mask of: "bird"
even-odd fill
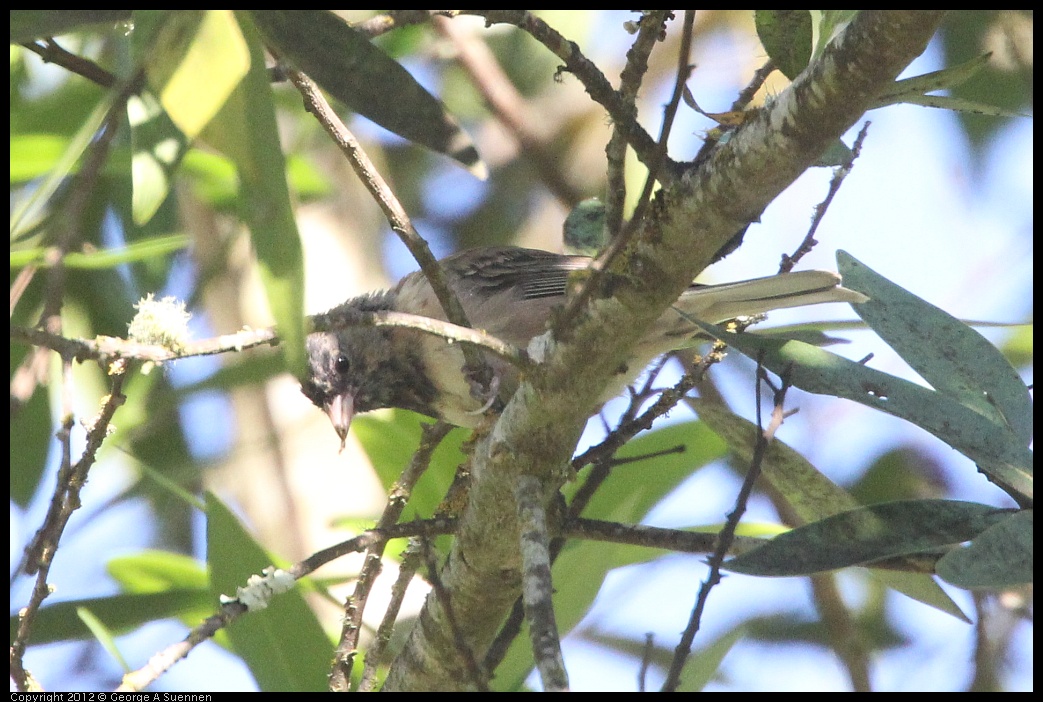
[[[484,403],[464,371],[464,358],[458,344],[406,327],[347,326],[333,330],[311,332],[306,339],[309,369],[300,384],[304,395],[329,416],[343,447],[353,415],[390,407],[410,410],[463,427],[476,427],[481,420]],[[553,309],[565,303],[569,274],[589,267],[590,257],[509,246],[471,248],[439,261],[472,326],[520,348],[545,331]],[[628,384],[658,355],[692,345],[699,330],[691,319],[714,323],[785,308],[832,302],[862,303],[867,296],[841,286],[841,276],[830,271],[808,270],[718,285],[692,284],[654,324],[601,401],[610,400]],[[443,320],[447,319],[426,277],[419,271],[407,275],[393,288],[357,296],[324,314],[328,319],[358,313],[388,311],[408,313]],[[517,385],[517,371],[504,361],[487,353],[487,360],[494,373],[493,387],[502,392]]]

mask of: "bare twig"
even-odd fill
[[[106,88],[113,88],[118,82],[117,77],[94,62],[69,52],[62,47],[51,37],[37,41],[24,43],[21,45],[28,50],[40,56],[44,62],[58,65],[99,85]]]
[[[16,326],[10,326],[11,340],[21,341],[58,352],[63,358],[80,362],[91,360],[105,361],[116,357],[159,363],[191,357],[233,352],[264,345],[276,345],[279,341],[274,329],[245,329],[234,333],[186,343],[179,351],[164,346],[140,343],[121,338],[101,336],[94,339],[73,339],[39,330]],[[422,316],[390,311],[351,313],[340,311],[336,314],[326,313],[315,316],[315,329],[319,331],[332,330],[348,326],[393,326],[413,329],[453,341],[482,348],[524,370],[531,369],[532,363],[525,352],[485,332]]]
[[[597,541],[626,544],[665,549],[681,553],[709,553],[719,546],[719,534],[693,532],[640,525],[628,525],[605,521],[577,517],[568,519],[563,526],[562,535],[566,538],[576,538]],[[756,546],[763,544],[762,540],[749,537],[735,537],[728,553],[742,553]]]
[[[379,542],[368,547],[365,561],[354,591],[346,603],[346,610],[339,643],[336,649],[329,686],[331,691],[350,691],[351,671],[358,643],[364,609],[374,582],[380,571],[385,542]],[[376,525],[377,529],[390,527],[397,522],[408,501],[414,485],[429,465],[433,452],[453,427],[445,423],[439,422],[432,425],[424,425],[420,444],[409,465],[397,479],[390,492],[387,505]]]
[[[235,600],[222,604],[219,611],[191,630],[185,639],[154,655],[145,666],[126,675],[116,691],[139,691],[151,684],[180,660],[186,657],[197,646],[212,637],[219,631],[247,612],[246,606]],[[421,535],[428,537],[449,533],[455,528],[456,519],[444,518],[403,523],[380,529],[371,529],[351,539],[321,551],[294,565],[287,572],[296,579],[309,575],[323,565],[343,555],[360,552],[377,543],[383,543],[391,539]]]
[[[816,206],[812,222],[806,235],[792,255],[782,254],[779,273],[790,272],[798,261],[811,250],[818,243],[814,236],[830,205],[844,181],[851,171],[855,161],[860,154],[862,146],[871,122],[865,121],[852,147],[849,159],[841,166],[835,170],[828,192],[824,200]]]
[[[789,386],[784,376],[781,387],[774,392],[772,419],[768,426],[759,433],[749,469],[737,496],[734,509],[729,513],[724,526],[718,536],[718,543],[709,560],[709,573],[700,588],[687,626],[678,644],[666,679],[662,687],[662,691],[676,691],[684,665],[691,651],[692,643],[701,623],[701,618],[710,592],[720,580],[720,568],[735,538],[735,533],[756,481],[760,474],[765,453],[784,417],[784,399]],[[763,366],[759,364],[757,374],[758,383],[770,384]],[[760,401],[757,405],[757,427],[763,427]]]
[[[80,507],[80,492],[96,459],[97,453],[109,431],[112,417],[125,400],[122,390],[126,372],[125,364],[116,364],[110,371],[111,382],[109,394],[105,397],[99,413],[89,425],[84,452],[76,463],[71,463],[68,436],[72,426],[72,414],[67,412],[61,431],[63,457],[57,478],[57,483],[48,512],[40,528],[26,549],[24,560],[24,572],[37,577],[28,604],[19,611],[17,630],[10,648],[10,662],[13,680],[21,691],[27,688],[28,677],[23,667],[23,658],[35,618],[44,600],[50,593],[47,578],[62,535],[73,512]]]
[[[518,143],[521,156],[532,164],[544,185],[567,207],[575,206],[583,196],[570,182],[562,168],[564,164],[558,152],[552,150],[547,137],[535,128],[536,120],[519,92],[502,69],[486,43],[480,38],[467,33],[451,20],[435,16],[432,23],[436,30],[452,41],[456,51],[456,59],[469,76],[495,117]]]
[[[590,96],[607,110],[610,116],[623,132],[638,158],[649,167],[655,162],[656,144],[636,120],[630,107],[612,87],[605,76],[590,60],[585,57],[575,43],[566,39],[554,29],[528,11],[520,10],[481,10],[468,12],[484,16],[489,24],[504,23],[515,25],[529,34],[565,62],[564,69],[578,78]],[[666,168],[662,173],[663,181],[674,182],[677,174],[674,168]]]
[[[619,92],[624,103],[630,105],[636,120],[636,101],[642,80],[647,70],[649,56],[656,43],[664,36],[666,21],[674,16],[671,10],[643,11],[638,24],[637,36],[627,55],[627,62],[620,76]],[[615,240],[622,230],[623,214],[626,192],[624,172],[625,164],[626,137],[617,126],[613,131],[606,149],[607,164],[606,207],[606,226],[610,241]]]
[[[667,142],[690,69],[688,59],[691,49],[692,27],[695,12],[687,9],[683,28],[678,72],[676,77],[674,94],[665,111],[663,125],[655,149],[642,160],[649,172],[635,212],[626,227],[614,238],[606,249],[591,265],[593,273],[576,295],[572,296],[555,324],[556,329],[566,328],[569,323],[585,306],[589,298],[602,284],[603,271],[611,270],[614,263],[626,248],[639,229],[644,225],[645,216],[655,182],[670,183],[673,177],[662,178],[661,174],[672,170],[676,165],[667,155]]]
[[[427,243],[417,232],[403,207],[352,134],[332,109],[313,81],[301,72],[287,66],[286,74],[304,97],[306,108],[313,113],[344,154],[364,185],[381,208],[391,227],[411,252],[431,286],[449,321],[464,327],[471,326],[457,296],[449,285],[444,271],[433,255]],[[483,389],[488,389],[494,375],[478,350],[464,345],[462,351],[464,355],[469,376],[478,381]]]

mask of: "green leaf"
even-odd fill
[[[325,691],[329,663],[333,653],[332,645],[298,588],[273,597],[267,609],[246,613],[230,624],[227,630],[233,647],[250,669],[263,691]],[[250,576],[260,572],[273,561],[243,528],[235,517],[214,495],[207,493],[207,550],[212,600],[215,607],[221,594],[235,597],[237,587],[245,587]]]
[[[811,13],[815,35],[812,59],[816,59],[820,57],[830,41],[846,27],[858,14],[859,10],[812,10]]]
[[[765,50],[776,66],[788,78],[793,81],[807,66],[811,58],[813,34],[812,17],[808,10],[756,10],[755,15],[756,31]]]
[[[953,545],[974,538],[989,527],[1006,519],[1010,511],[975,503],[944,500],[910,500],[860,507],[794,529],[773,539],[762,546],[727,561],[724,566],[727,570],[760,576],[788,576],[805,575],[857,565],[864,565],[884,559],[915,554]]]
[[[130,10],[87,10],[70,9],[61,11],[49,10],[11,10],[9,14],[10,43],[20,43],[64,34],[96,24],[112,24],[130,19]]]
[[[963,84],[986,68],[990,61],[992,54],[986,53],[956,66],[902,80],[896,82],[885,91],[870,105],[869,109],[875,109],[894,104],[904,103],[953,110],[953,111],[997,117],[1028,117],[1028,115],[994,105],[959,97],[930,95],[928,93],[940,90],[950,90]]]
[[[88,252],[71,252],[62,259],[63,266],[73,269],[93,270],[108,269],[124,264],[142,261],[165,256],[185,248],[191,243],[190,237],[183,234],[174,234],[166,236],[159,236],[140,240],[118,249],[107,249]],[[10,263],[12,270],[24,267],[28,265],[48,266],[48,248],[35,248],[10,252]]]
[[[353,110],[402,137],[454,158],[476,175],[484,178],[485,169],[469,137],[446,111],[442,103],[428,92],[399,64],[370,42],[366,37],[328,10],[255,10],[250,13],[267,42],[277,49],[278,53],[315,81],[321,87]]]
[[[987,53],[955,66],[901,80],[896,81],[878,96],[869,109],[873,109],[902,102],[910,97],[921,96],[934,91],[950,89],[964,83],[985,68],[992,55]]]
[[[806,523],[843,511],[857,508],[858,504],[850,494],[816,469],[807,459],[785,443],[776,439],[769,444],[761,465],[762,475],[788,504],[796,516]],[[758,430],[755,424],[730,412],[727,408],[700,398],[690,398],[685,401],[696,411],[700,419],[725,441],[741,463],[748,465],[752,458]]]
[[[302,377],[307,367],[303,305],[303,254],[286,181],[286,164],[279,140],[273,100],[260,41],[248,16],[240,14],[243,31],[251,53],[251,69],[204,131],[203,138],[234,161],[239,175],[241,216],[249,228],[269,306],[276,321],[290,372]]]
[[[421,423],[431,423],[416,413],[402,410],[362,414],[352,420],[352,430],[372,463],[385,489],[389,489],[408,465],[419,443]],[[460,447],[471,433],[464,430],[454,430],[445,438],[434,452],[428,469],[414,487],[402,520],[432,517],[453,480],[457,467],[465,459]],[[329,437],[332,446],[337,439],[331,430]]]
[[[164,14],[157,31],[136,31],[135,44],[144,63],[149,82],[170,119],[190,141],[194,139],[220,110],[250,69],[250,53],[232,10],[181,10]]]
[[[26,182],[42,175],[55,166],[70,141],[66,137],[55,134],[33,133],[31,134],[12,134],[10,138],[10,181],[12,185]]]
[[[750,334],[733,334],[717,326],[700,323],[703,329],[750,357],[761,362],[771,371],[784,377],[794,386],[810,392],[832,395],[855,401],[907,420],[933,434],[973,460],[1003,487],[1014,494],[1032,495],[1031,452],[1016,439],[1010,429],[990,421],[981,414],[938,392],[867,367],[826,351],[800,342],[766,339]]]
[[[687,660],[682,671],[679,691],[689,691],[693,692],[702,691],[716,676],[725,657],[731,650],[746,634],[746,628],[745,624],[740,624],[697,651]]]
[[[937,572],[945,580],[959,587],[971,589],[1002,589],[1021,586],[1033,583],[1033,511],[1029,509],[1014,514],[976,536],[967,547],[952,551],[941,558],[937,564]]]
[[[951,110],[964,113],[995,117],[1029,117],[1029,115],[980,102],[952,96],[920,95],[904,96],[900,102],[917,105]]]
[[[208,580],[206,570],[196,559],[180,554],[155,550],[146,550],[136,554],[112,558],[107,564],[107,571],[121,586],[127,592],[136,594],[167,591],[177,589],[187,590],[207,588]]]
[[[806,458],[776,437],[768,446],[761,464],[762,475],[785,501],[802,523],[810,523],[838,513],[858,508],[858,504],[852,496],[815,468]],[[758,430],[755,424],[736,415],[719,405],[700,398],[689,398],[685,400],[697,413],[701,421],[711,428],[723,439],[741,462],[748,465],[751,460]],[[965,621],[967,617],[946,592],[929,575],[871,568],[870,573],[876,580],[909,597]]]
[[[17,441],[9,441],[9,499],[24,509],[28,507],[42,480],[47,466],[47,458],[51,443],[54,439],[54,430],[51,409],[51,396],[45,389],[38,387],[27,400],[10,415],[9,431],[11,437],[18,437]],[[35,353],[35,349],[11,345],[9,358],[11,379],[15,378],[15,373],[29,354]]]
[[[139,594],[123,594],[106,597],[66,601],[43,607],[39,612],[35,621],[30,643],[34,645],[63,641],[88,639],[94,635],[77,615],[77,611],[82,608],[87,609],[109,629],[119,634],[130,632],[145,624],[167,618],[181,618],[194,620],[193,625],[214,612],[215,605],[208,589],[176,590]],[[12,641],[17,625],[17,614],[10,617]]]
[[[191,142],[215,116],[249,70],[249,51],[233,14],[226,10],[203,11],[135,11],[134,55],[145,69],[154,92],[144,91],[127,100],[132,132],[133,221],[140,226],[148,222],[166,198],[172,185],[174,175]]]
[[[92,633],[94,637],[126,673],[132,670],[120,652],[115,641],[115,637],[109,628],[87,608],[81,607],[76,610],[78,617]]]
[[[1028,388],[997,348],[979,333],[953,316],[892,283],[845,252],[839,251],[837,255],[839,269],[847,285],[871,297],[869,302],[854,306],[859,316],[935,389],[983,415],[991,421],[1006,427],[1026,446],[1031,443],[1033,432],[1032,403]]]
[[[23,200],[17,210],[11,214],[10,239],[16,240],[39,224],[44,216],[44,209],[65,179],[73,170],[79,159],[93,139],[112,106],[116,93],[116,89],[109,89],[98,102],[91,113],[67,144],[61,156],[43,180],[33,191],[31,195]]]

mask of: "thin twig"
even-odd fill
[[[668,10],[643,11],[639,21],[637,35],[627,55],[627,62],[620,74],[620,85],[619,92],[624,103],[631,106],[635,119],[637,114],[636,101],[640,87],[648,66],[648,58],[657,42],[661,40],[665,32],[665,24],[674,14]],[[605,227],[608,233],[608,241],[616,240],[622,229],[626,193],[625,176],[625,156],[627,139],[618,126],[614,130],[606,147],[607,167],[607,180],[605,201],[606,209]]]
[[[744,512],[755,483],[760,474],[765,453],[784,417],[783,411],[785,396],[789,386],[784,376],[781,387],[774,392],[772,419],[768,427],[759,432],[751,463],[735,501],[735,507],[728,515],[724,526],[718,536],[718,543],[708,562],[709,572],[699,591],[687,626],[676,648],[667,677],[661,691],[676,691],[680,681],[680,675],[691,651],[692,643],[701,623],[701,619],[710,591],[721,581],[720,569],[726,555],[734,542],[736,530]],[[758,364],[757,382],[770,385],[762,364]],[[762,427],[761,402],[757,402],[757,426]]]
[[[674,93],[665,111],[663,125],[654,149],[643,161],[648,169],[645,185],[634,213],[626,227],[614,238],[606,249],[591,265],[592,274],[577,294],[570,298],[563,312],[555,321],[555,329],[564,329],[585,306],[589,298],[603,283],[604,272],[611,270],[616,260],[628,246],[639,230],[645,223],[645,213],[650,202],[655,182],[670,183],[674,177],[663,178],[662,174],[673,170],[677,165],[667,156],[667,142],[690,69],[688,58],[691,52],[692,28],[694,21],[694,11],[686,10]]]
[[[432,23],[435,29],[452,42],[456,52],[455,58],[470,78],[494,116],[517,142],[521,157],[532,164],[545,187],[567,207],[574,207],[582,198],[582,194],[571,184],[562,167],[564,163],[559,152],[548,141],[547,136],[534,127],[539,121],[528,107],[523,97],[500,66],[489,47],[481,38],[465,32],[457,23],[443,17],[434,17]]]
[[[773,61],[769,58],[760,68],[755,71],[750,81],[737,96],[730,108],[731,113],[745,110],[776,67]],[[695,167],[702,163],[719,143],[721,136],[725,133],[724,130],[712,130],[707,136],[694,159],[691,167]]]
[[[330,691],[350,691],[351,672],[358,645],[363,613],[373,585],[381,570],[381,561],[386,541],[368,546],[365,560],[354,590],[346,602],[346,609],[340,638],[335,654],[329,684]],[[396,481],[389,493],[388,502],[376,526],[379,530],[396,524],[404,509],[415,484],[427,469],[434,451],[453,426],[439,422],[423,428],[420,443],[409,464]]]
[[[300,71],[287,66],[286,73],[304,98],[306,109],[314,115],[344,154],[364,185],[379,205],[394,232],[398,235],[420,266],[449,321],[463,327],[471,326],[459,300],[449,284],[445,272],[432,253],[427,243],[417,232],[403,207],[358,142],[330,106],[314,82]],[[493,374],[481,353],[469,346],[462,346],[469,377],[475,379],[485,391],[490,387]]]
[[[860,154],[862,146],[871,122],[865,121],[852,147],[848,160],[835,170],[828,192],[823,201],[816,206],[812,221],[808,231],[801,243],[792,255],[782,254],[779,273],[785,273],[790,272],[799,260],[805,255],[810,252],[817,243],[814,236],[830,205],[844,181],[851,171],[855,161]]]
[[[630,525],[607,521],[584,518],[569,518],[562,526],[562,537],[570,539],[581,539],[604,542],[635,545],[653,548],[667,549],[675,552],[700,554],[713,552],[720,544],[719,535],[714,533],[693,532],[640,525]],[[729,554],[739,554],[763,544],[763,540],[750,537],[735,537],[729,549]]]
[[[191,357],[234,352],[265,345],[276,345],[280,342],[273,328],[257,329],[246,329],[230,334],[185,343],[181,349],[175,350],[160,345],[144,344],[121,338],[101,336],[91,339],[77,339],[19,326],[10,326],[10,339],[57,351],[66,360],[81,362],[92,360],[104,361],[116,358],[124,358],[156,363],[161,363]],[[337,311],[314,316],[314,330],[328,331],[350,326],[393,326],[413,329],[449,340],[482,348],[524,370],[532,370],[532,363],[525,351],[517,348],[485,332],[422,316],[390,311],[367,312],[363,313],[352,310]]]
[[[152,656],[145,666],[124,676],[122,683],[116,691],[121,692],[142,690],[153,683],[180,660],[186,657],[195,647],[209,639],[248,611],[245,605],[235,599],[222,604],[219,611],[191,630],[185,639]],[[294,565],[287,572],[296,579],[309,575],[323,565],[349,553],[361,552],[376,543],[382,543],[394,538],[402,538],[420,535],[431,537],[452,532],[456,525],[456,519],[444,518],[401,523],[382,529],[371,529],[351,539],[321,551]]]
[[[648,671],[650,667],[654,650],[654,633],[650,632],[646,632],[645,636],[646,638],[641,661],[638,673],[638,692],[646,692],[646,680]]]
[[[20,692],[28,689],[28,676],[23,666],[24,654],[36,616],[44,600],[51,592],[47,579],[62,535],[74,511],[80,507],[80,492],[87,480],[88,473],[96,461],[97,453],[108,434],[113,416],[126,399],[122,392],[126,374],[126,364],[117,364],[110,370],[111,384],[98,415],[92,421],[88,429],[85,449],[76,464],[71,461],[68,436],[72,427],[72,414],[68,413],[60,431],[63,449],[63,456],[49,510],[40,528],[26,548],[23,562],[25,573],[37,575],[28,604],[19,610],[17,630],[10,648],[10,665],[14,681]]]
[[[575,42],[570,41],[529,11],[521,10],[477,10],[465,12],[482,15],[489,24],[506,23],[519,27],[541,43],[564,62],[564,70],[576,76],[594,101],[602,105],[608,112],[613,121],[620,127],[639,160],[649,167],[654,163],[657,146],[650,136],[636,120],[630,108],[596,65],[584,56]],[[661,176],[664,182],[673,182],[678,174],[673,167],[662,170]]]
[[[41,57],[45,63],[53,63],[87,79],[105,88],[113,88],[118,82],[117,77],[94,62],[69,52],[62,47],[52,38],[47,38],[38,41],[23,43],[23,47]]]

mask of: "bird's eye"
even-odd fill
[[[337,373],[342,375],[347,373],[350,368],[350,361],[345,355],[340,355],[335,359],[334,366],[335,370]]]

